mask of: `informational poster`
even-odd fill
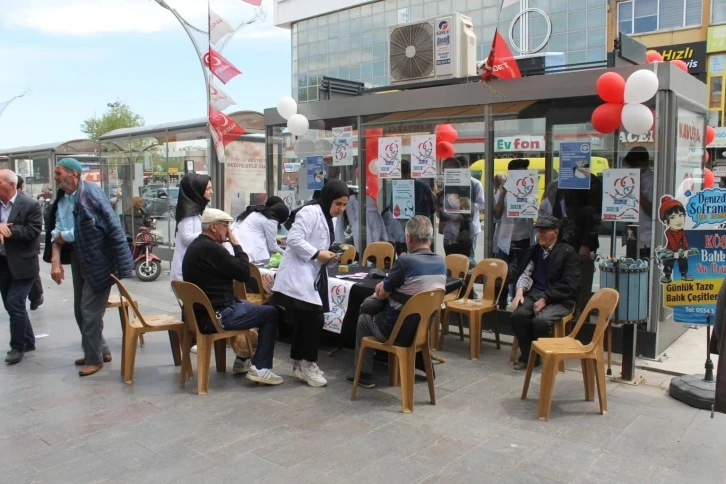
[[[307,190],[321,190],[324,185],[324,160],[322,156],[311,156],[306,158],[306,166],[307,182],[306,184]]]
[[[687,324],[706,324],[706,316],[710,313],[712,325],[717,296],[726,275],[726,196],[726,189],[712,188],[690,196],[685,206],[677,197],[666,195],[662,197],[658,206],[657,216],[663,227],[666,244],[655,248],[656,261],[658,265],[660,280],[664,290],[664,305],[673,309],[674,321]]]
[[[379,157],[379,178],[389,178],[393,179],[401,178],[401,167],[402,141],[401,137],[382,137],[378,139]]]
[[[225,174],[224,189],[224,211],[235,217],[245,210],[250,203],[250,195],[254,193],[264,193],[266,189],[265,142],[234,141],[225,146],[225,159],[224,170]]]
[[[295,207],[295,190],[278,190],[277,196],[280,197],[288,208],[291,212]]]
[[[400,219],[411,219],[415,214],[415,189],[414,180],[403,180],[397,179],[392,181],[392,211],[395,218]]]
[[[638,224],[639,218],[640,196],[640,170],[627,168],[625,169],[605,169],[603,172],[603,183],[602,216],[602,221],[634,222]]]
[[[509,170],[507,173],[507,180],[505,183],[506,195],[505,202],[506,204],[505,209],[508,217],[513,218],[536,218],[538,213],[538,172],[535,170]]]
[[[580,189],[587,190],[590,188],[591,160],[591,142],[564,142],[560,144],[560,167],[558,181],[558,188],[563,189]]]
[[[412,178],[436,178],[436,134],[429,134],[427,135],[421,135],[411,136],[411,154]]]
[[[674,190],[675,198],[685,205],[691,194],[699,192],[702,187],[702,166],[704,159],[703,138],[705,130],[705,116],[678,107],[675,169],[675,185]]]
[[[347,126],[332,129],[333,140],[332,147],[333,166],[347,166],[353,164],[353,130],[352,126]]]
[[[471,178],[469,169],[444,169],[444,211],[447,213],[471,213]]]

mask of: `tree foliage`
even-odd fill
[[[107,105],[109,109],[105,113],[100,116],[93,116],[83,121],[81,125],[81,130],[90,140],[98,140],[100,136],[116,129],[136,127],[144,125],[144,120],[142,116],[133,112],[127,104],[120,101],[116,101]]]

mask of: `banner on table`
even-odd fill
[[[392,182],[392,209],[394,217],[398,219],[411,219],[415,214],[415,189],[414,180],[408,180],[394,179]]]
[[[560,165],[558,181],[558,188],[563,189],[576,189],[589,190],[591,179],[590,177],[591,171],[590,167],[591,159],[591,142],[564,142],[560,144]]]
[[[469,169],[444,169],[444,211],[447,213],[471,213],[471,178]]]
[[[334,128],[332,130],[333,139],[332,150],[333,166],[348,166],[353,164],[353,130],[352,126],[348,126],[344,127]]]
[[[307,190],[321,190],[324,185],[324,160],[322,156],[311,156],[306,158]]]
[[[331,332],[339,334],[341,333],[343,321],[348,308],[351,290],[355,282],[333,278],[329,278],[329,300],[330,312],[324,314],[324,329]]]
[[[378,139],[379,178],[401,178],[401,167],[402,141],[402,137],[382,137]]]
[[[603,221],[632,222],[637,223],[639,219],[640,195],[640,171],[637,169],[605,169],[603,172],[603,188],[602,211],[601,216]]]
[[[411,170],[413,178],[436,178],[436,134],[428,134],[422,135],[411,136]]]
[[[535,170],[509,170],[507,173],[507,180],[505,183],[506,195],[505,202],[506,204],[505,209],[508,217],[513,218],[536,218],[538,213],[538,172]]]

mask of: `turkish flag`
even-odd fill
[[[221,82],[225,84],[241,73],[238,69],[234,66],[218,52],[214,49],[210,47],[208,52],[204,56],[203,62]]]
[[[494,36],[490,53],[485,64],[482,67],[481,79],[485,81],[492,77],[503,79],[509,79],[520,78],[521,76],[518,66],[506,42],[497,29]]]
[[[209,123],[217,139],[224,146],[235,140],[245,133],[245,130],[233,120],[223,113],[217,110],[213,107],[209,105]]]
[[[244,2],[254,6],[261,6],[262,0],[241,0],[244,1]]]

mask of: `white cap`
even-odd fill
[[[225,212],[221,210],[210,208],[206,208],[202,215],[202,224],[207,224],[221,222],[226,223],[230,223],[234,221],[232,217]]]

